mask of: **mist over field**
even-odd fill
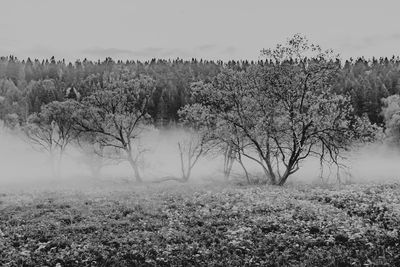
[[[89,166],[84,163],[87,156],[83,155],[76,147],[72,146],[67,150],[62,160],[59,177],[54,177],[49,156],[45,151],[40,151],[32,146],[21,133],[12,132],[2,128],[0,132],[0,157],[1,163],[0,184],[4,185],[28,187],[38,183],[38,186],[48,183],[55,185],[69,183],[79,187],[79,183],[85,184],[98,181],[113,181],[117,183],[133,181],[133,175],[131,167],[125,162],[121,162],[111,161],[102,168],[101,173],[99,177],[92,177]],[[139,163],[142,174],[146,182],[151,182],[156,180],[165,176],[179,176],[181,171],[178,143],[187,137],[184,131],[177,129],[173,130],[155,130],[147,133],[140,141],[140,145],[146,148],[142,158]],[[211,156],[200,159],[193,171],[191,179],[197,181],[222,179],[221,159],[215,156]]]
[[[8,186],[26,188],[33,187],[38,188],[49,185],[56,186],[72,185],[78,188],[80,183],[84,185],[101,182],[125,183],[133,180],[132,170],[127,162],[114,162],[102,167],[99,177],[93,177],[88,165],[83,162],[87,156],[78,151],[75,147],[71,146],[63,158],[59,177],[54,177],[51,166],[50,158],[48,154],[33,147],[21,133],[11,131],[1,126],[0,135],[0,159],[1,165],[0,182],[1,186]],[[345,159],[341,161],[346,167],[340,170],[341,182],[354,183],[400,181],[400,151],[386,144],[380,142],[373,144],[369,144],[352,150],[345,154]],[[178,143],[188,137],[188,133],[180,129],[157,130],[153,129],[145,134],[140,141],[140,145],[146,148],[139,165],[145,182],[153,182],[165,176],[178,176],[182,173],[178,147]],[[215,153],[211,153],[202,157],[194,168],[189,183],[220,182],[224,181],[223,172],[223,157]],[[322,182],[320,162],[316,159],[310,158],[302,162],[300,170],[294,174],[287,182],[291,183],[315,183]],[[337,169],[335,165],[329,166],[323,165],[323,182],[334,183],[338,182],[337,177]],[[249,160],[244,160],[246,167],[253,178],[263,179],[263,173],[261,167]],[[236,161],[232,169],[231,180],[237,182],[245,182],[243,170]],[[174,180],[170,183],[179,183]]]
[[[350,183],[363,183],[400,182],[400,153],[398,149],[378,141],[377,143],[371,144],[356,148],[348,152],[343,155],[345,158],[340,162],[346,166],[340,170],[340,174],[341,182]],[[318,160],[313,159],[305,162],[300,170],[292,176],[291,181],[307,182],[320,180],[321,170]],[[323,182],[338,182],[337,177],[337,170],[336,166],[323,166]]]

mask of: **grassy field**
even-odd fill
[[[400,185],[395,183],[376,185],[352,185],[339,187],[301,186],[288,186],[284,188],[265,186],[238,186],[218,184],[200,185],[162,185],[100,184],[90,187],[50,187],[46,189],[3,190],[0,194],[0,266],[7,266],[376,266],[400,266],[400,240],[398,230],[400,226]]]

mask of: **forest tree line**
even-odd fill
[[[193,59],[189,61],[179,59],[171,60],[155,59],[143,62],[137,61],[114,61],[110,58],[96,62],[85,60],[67,64],[64,60],[56,61],[54,57],[42,61],[28,59],[22,61],[12,56],[0,57],[0,119],[4,119],[7,114],[17,114],[20,123],[24,123],[29,115],[35,112],[39,112],[42,105],[55,101],[62,101],[69,97],[76,97],[73,92],[67,95],[68,88],[73,88],[83,97],[104,86],[104,81],[113,76],[128,72],[135,76],[146,75],[154,79],[156,88],[152,98],[149,113],[154,119],[160,123],[176,122],[178,118],[178,110],[190,102],[190,83],[200,81],[211,81],[224,69],[230,69],[241,71],[255,65],[262,66],[275,63],[267,60],[251,61],[236,61],[232,60],[227,62],[201,60]],[[358,115],[367,114],[372,123],[383,124],[381,113],[383,103],[380,99],[400,93],[400,57],[367,59],[362,58],[345,60],[345,62],[336,62],[340,67],[340,73],[335,82],[335,91],[344,95],[350,95],[354,111]]]

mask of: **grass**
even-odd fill
[[[3,190],[0,194],[0,265],[5,266],[323,266],[400,266],[400,240],[398,232],[400,225],[400,184],[351,185],[338,188],[301,185],[284,187],[260,186],[238,186],[218,184],[200,185],[156,185],[106,184],[86,187],[33,190]]]

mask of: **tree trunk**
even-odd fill
[[[251,184],[251,183],[247,169],[246,169],[242,160],[242,158],[239,152],[238,157],[238,161],[245,173],[246,178],[248,183]]]
[[[268,169],[264,166],[262,166],[265,174],[266,178],[269,179],[269,180],[272,185],[276,185],[277,183],[276,177],[273,171],[272,172],[272,168],[268,168]]]
[[[136,182],[140,183],[144,182],[143,181],[140,174],[137,164],[133,159],[130,153],[131,152],[127,152],[128,154],[128,158],[127,156],[128,161],[132,168],[134,172],[134,177],[135,175]]]
[[[293,174],[293,164],[290,164],[290,162],[286,169],[284,174],[279,178],[279,183],[278,181],[277,185],[282,186],[284,185],[290,175]]]
[[[233,149],[229,146],[228,146],[224,154],[224,177],[226,181],[230,179],[229,178],[233,165],[233,164],[235,160]]]
[[[226,162],[225,161],[224,170],[224,178],[226,181],[230,179],[229,178],[233,165],[234,161],[235,160],[231,159]]]
[[[287,180],[287,179],[290,175],[290,173],[287,169],[281,178],[280,176],[280,178],[278,184],[279,186],[283,186]]]
[[[272,185],[276,185],[277,183],[276,175],[275,174],[270,161],[270,155],[264,156],[260,153],[259,152],[260,160],[261,161],[262,161],[266,164],[260,163],[264,171],[266,178],[270,181]]]
[[[51,171],[53,178],[58,178],[56,164],[55,160],[54,155],[50,155],[51,167]]]
[[[270,163],[268,162],[267,162],[269,177],[268,176],[269,180],[270,178],[271,184],[276,185],[277,183],[276,175],[275,174]]]
[[[57,161],[57,176],[60,177],[61,177],[62,169],[63,153],[64,155],[63,151],[64,152],[62,149],[60,152],[59,150],[59,153]]]
[[[59,174],[58,161],[57,153],[54,151],[50,151],[50,155],[51,169],[52,174],[53,178],[59,178]]]

